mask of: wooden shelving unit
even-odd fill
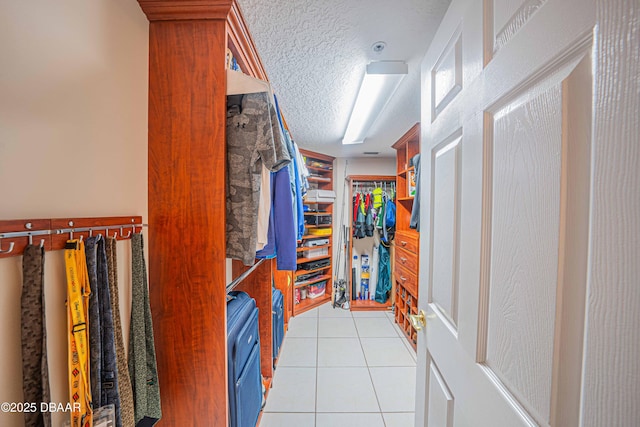
[[[227,272],[225,230],[225,182],[227,174],[225,135],[226,121],[227,51],[232,52],[244,74],[267,81],[266,73],[236,0],[222,1],[138,0],[149,22],[149,71],[148,158],[149,182],[148,195],[150,304],[153,317],[158,374],[162,396],[162,425],[229,425],[228,411],[226,297]],[[262,343],[271,343],[271,298],[272,262],[264,262],[237,289],[246,290],[256,301],[259,309],[260,337]],[[261,369],[263,377],[270,378],[273,373],[272,345],[261,345]],[[196,255],[184,248],[184,242],[201,249]],[[185,384],[189,384],[190,398],[185,399]],[[198,369],[184,369],[198,365]]]
[[[417,347],[417,333],[410,324],[409,315],[417,313],[419,265],[419,234],[416,230],[409,228],[411,213],[415,197],[410,194],[410,182],[415,172],[410,160],[420,151],[420,125],[416,124],[392,146],[397,151],[396,160],[397,171],[396,180],[397,185],[396,208],[396,236],[394,242],[393,280],[394,284],[394,313],[396,321],[413,347]]]
[[[332,291],[333,257],[332,249],[333,237],[333,220],[332,224],[316,225],[305,223],[305,232],[297,250],[299,257],[297,261],[298,270],[292,274],[292,281],[293,285],[289,297],[292,302],[294,316],[316,307],[330,300]],[[333,177],[334,157],[301,149],[301,154],[305,157],[307,168],[311,175],[308,179],[311,189],[328,190],[333,190]],[[305,212],[305,216],[316,215],[333,215],[333,202],[317,202],[305,200],[304,204],[309,207],[309,211]],[[315,298],[309,298],[308,287],[326,281],[324,294]],[[303,263],[329,259],[327,266],[306,270],[301,267]],[[327,254],[315,257],[304,257],[303,251],[327,249]],[[304,246],[309,240],[328,239],[328,244],[311,247]],[[323,229],[331,229],[331,235],[316,235],[309,231]],[[302,276],[317,273],[308,280],[296,281]],[[301,298],[307,288],[307,298]]]

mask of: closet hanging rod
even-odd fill
[[[25,237],[43,235],[56,235],[68,233],[76,233],[87,232],[97,230],[104,230],[123,229],[141,227],[148,227],[148,224],[123,224],[121,225],[97,226],[73,228],[68,228],[49,230],[40,230],[28,231],[10,232],[0,233],[0,239],[11,238]]]
[[[53,234],[53,230],[36,230],[32,231],[28,231],[12,232],[0,233],[0,239],[10,238],[23,237],[35,236],[42,235],[49,235]]]
[[[267,259],[260,259],[260,260],[227,285],[226,288],[226,292],[227,294],[232,291],[245,279],[259,266]]]

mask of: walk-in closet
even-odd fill
[[[591,427],[640,425],[640,334],[640,244],[640,143],[640,11],[637,0],[322,0],[28,0],[0,1],[0,343],[0,427]]]

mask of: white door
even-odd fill
[[[453,0],[422,65],[421,223],[419,308],[426,311],[426,327],[419,332],[416,426],[442,427],[463,426],[491,427],[546,426],[640,426],[640,168],[640,42],[639,5],[638,0]]]

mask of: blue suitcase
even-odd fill
[[[284,315],[283,296],[281,291],[274,288],[272,292],[272,308],[273,318],[272,325],[273,347],[273,355],[274,361],[278,356],[282,343],[284,335]]]
[[[260,360],[260,348],[258,318],[258,310],[254,299],[243,292],[230,292],[231,300],[227,302],[227,325],[229,410],[230,427],[255,427],[257,423],[262,404],[262,384]]]

